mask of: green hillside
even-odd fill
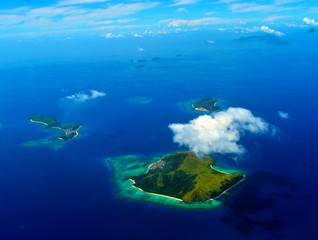
[[[226,173],[218,171],[212,168],[215,163],[214,159],[207,156],[200,159],[192,152],[188,151],[189,152],[179,152],[164,158],[156,164],[151,165],[148,172],[137,176],[131,176],[128,178],[135,181],[134,186],[139,188],[146,192],[164,195],[180,199],[187,203],[200,202],[209,200],[218,196],[226,190],[243,179],[244,175],[241,173]]]

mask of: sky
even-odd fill
[[[279,35],[285,35],[279,29],[286,27],[292,28],[310,26],[318,26],[318,1],[314,0],[256,0],[252,1],[242,0],[161,0],[146,1],[130,0],[123,1],[107,0],[5,0],[0,2],[0,37],[45,34],[89,34],[102,35],[108,38],[132,35],[139,38],[144,34],[161,34],[170,32],[209,29],[236,29],[241,28],[246,31],[259,31]]]

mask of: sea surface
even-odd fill
[[[318,211],[318,162],[317,140],[318,132],[318,60],[317,33],[309,33],[304,29],[291,31],[283,38],[264,35],[249,35],[220,32],[190,32],[138,38],[109,39],[84,37],[67,40],[61,39],[0,39],[0,120],[4,120],[0,132],[0,239],[60,240],[67,239],[202,239],[224,240],[259,239],[315,239],[317,235]],[[105,159],[125,155],[151,156],[156,154],[185,150],[173,142],[173,135],[168,125],[172,123],[186,123],[200,114],[185,111],[179,103],[210,96],[222,100],[223,107],[241,107],[264,119],[278,129],[276,136],[243,136],[240,143],[247,149],[247,154],[241,159],[235,161],[227,156],[214,155],[221,165],[248,172],[247,180],[226,199],[224,205],[212,211],[191,211],[169,208],[155,204],[116,198],[116,189],[111,181],[112,171],[105,163]],[[59,151],[49,146],[26,147],[23,143],[50,138],[54,133],[26,120],[32,114],[54,115],[61,123],[80,122],[85,125],[80,131],[80,136],[68,142]],[[81,92],[89,93],[89,89],[105,92],[106,96],[81,102],[75,102],[65,97]],[[279,118],[278,111],[287,112],[289,119]],[[213,45],[205,40],[214,40]]]

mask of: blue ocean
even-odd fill
[[[318,218],[318,177],[317,173],[318,97],[318,60],[317,33],[299,29],[281,38],[266,34],[221,33],[216,31],[186,32],[177,34],[111,39],[83,37],[71,39],[28,39],[21,41],[8,38],[1,40],[0,79],[0,118],[2,122],[0,130],[0,240],[27,239],[33,240],[96,239],[212,239],[216,240],[267,239],[316,239]],[[105,165],[105,159],[128,154],[148,156],[186,149],[173,142],[173,133],[167,126],[172,123],[187,123],[200,115],[185,111],[179,103],[206,97],[220,98],[223,108],[234,107],[245,108],[274,126],[277,131],[276,136],[262,135],[244,135],[239,142],[248,150],[242,159],[235,160],[225,155],[214,156],[222,165],[247,172],[247,180],[229,195],[223,206],[211,211],[195,211],[170,208],[155,204],[116,198],[116,188],[111,182],[112,169]],[[77,137],[67,142],[59,150],[49,146],[25,146],[26,142],[50,138],[54,133],[28,121],[28,117],[33,114],[53,115],[62,123],[79,122],[84,124]],[[90,89],[105,92],[105,96],[81,102],[68,101],[66,97],[79,93],[89,93]],[[150,99],[147,103],[129,101],[139,97]],[[288,114],[288,118],[279,117],[278,110]]]

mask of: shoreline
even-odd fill
[[[212,199],[207,200],[210,201],[212,201],[217,199],[227,192],[228,191],[234,187],[239,184],[243,181],[244,181],[246,177],[243,173],[243,179],[242,179],[227,189],[225,190],[219,195]]]
[[[147,170],[146,174],[149,172],[150,168],[154,163],[153,163],[149,165]],[[133,181],[133,180],[132,179],[132,181]]]
[[[48,124],[44,122],[32,120],[33,119],[30,119],[29,118],[30,122],[36,123],[43,124],[47,126],[48,126]],[[66,137],[68,135],[67,131],[60,127],[49,127],[51,128],[60,129],[58,130],[64,131]],[[73,138],[77,137],[79,135],[78,131],[82,126],[82,125],[75,130],[75,134]],[[63,140],[65,140],[59,137],[58,138],[58,139]]]
[[[242,179],[227,189],[223,191],[223,192],[214,198],[212,200],[212,198],[207,201],[210,201],[214,200],[220,197],[232,188],[239,184],[240,183],[245,180],[246,177],[244,173],[243,175],[243,179]],[[218,170],[212,167],[214,166],[212,164],[210,165],[211,169],[212,169],[218,172],[225,174],[231,174],[229,173]]]
[[[153,193],[147,192],[142,189],[135,186],[135,182],[133,179],[129,178],[128,180],[129,180],[133,183],[131,186],[136,189],[137,189],[142,192],[148,194],[163,197],[179,201],[183,203],[184,203],[182,199],[180,199],[172,197],[165,195]],[[242,179],[236,183],[225,190],[217,196],[214,198],[209,199],[203,202],[196,202],[198,203],[202,203],[211,201],[216,200],[231,189],[238,185],[239,184],[243,181],[244,181],[246,177],[244,173],[243,175],[243,179]],[[218,172],[226,174],[231,174],[213,168],[212,164],[210,165],[211,169],[212,169]],[[148,168],[147,172],[148,172],[151,165],[153,165],[153,163],[149,165]],[[190,204],[192,204],[191,202]]]
[[[164,157],[155,162],[149,165],[147,170],[146,175],[148,173],[152,165],[162,160]]]
[[[133,182],[133,185],[131,185],[132,187],[137,189],[144,193],[157,196],[163,197],[175,200],[182,202],[184,201],[181,199],[176,198],[165,195],[158,194],[154,193],[150,193],[143,190],[142,189],[135,186],[134,187],[135,182],[134,180],[129,178],[129,180]]]
[[[199,108],[194,107],[195,104],[193,104],[191,105],[194,110],[203,112],[207,112],[211,113],[216,111],[217,110],[210,111],[204,108],[203,107]],[[216,107],[216,106],[218,102],[218,101],[214,103],[213,106]]]
[[[83,126],[81,126],[75,130],[75,134],[73,138],[77,137],[79,135],[78,130]],[[52,128],[56,128],[64,131],[65,132],[65,136],[67,136],[68,135],[66,131],[65,130],[61,128],[54,127]],[[59,137],[59,139],[63,140],[65,139],[63,139]]]
[[[47,126],[49,125],[43,122],[37,121],[30,119],[29,119],[31,122],[43,124]]]
[[[194,107],[194,104],[192,104],[192,108],[197,111],[207,112],[211,112],[206,109],[202,108],[198,108]]]

